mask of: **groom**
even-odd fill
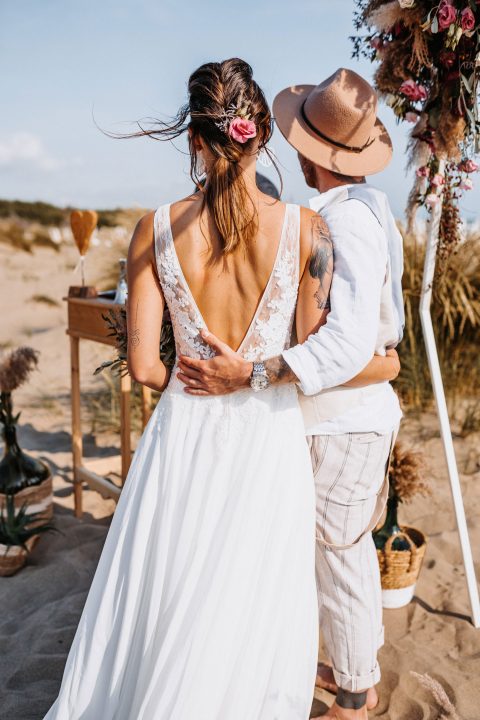
[[[296,149],[307,184],[320,192],[309,204],[326,219],[334,252],[334,269],[330,295],[331,309],[325,325],[304,343],[253,367],[210,333],[203,336],[218,354],[209,362],[180,357],[180,377],[187,385],[186,391],[195,394],[225,394],[250,384],[255,389],[279,383],[297,382],[314,472],[317,503],[317,535],[316,574],[321,628],[333,668],[320,668],[318,682],[338,693],[334,704],[324,717],[340,720],[364,720],[377,701],[374,686],[381,678],[376,654],[383,641],[381,594],[379,568],[371,533],[382,512],[387,495],[386,468],[401,414],[398,400],[388,382],[364,387],[341,387],[364,368],[375,353],[383,354],[401,340],[404,320],[401,286],[402,266],[402,241],[384,194],[366,183],[365,176],[382,170],[391,160],[392,148],[388,133],[376,116],[377,98],[372,86],[352,70],[340,69],[318,86],[305,85],[286,88],[274,100],[274,112],[278,126],[289,143]],[[326,265],[318,257],[319,278]]]

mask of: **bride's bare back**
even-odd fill
[[[170,223],[176,253],[188,287],[209,330],[235,350],[240,346],[249,328],[273,270],[278,250],[286,212],[286,205],[259,192],[253,195],[258,215],[258,230],[250,244],[241,243],[230,253],[224,252],[208,210],[202,210],[201,196],[197,194],[172,204],[170,208]],[[154,213],[149,213],[137,225],[129,251],[128,270],[129,297],[128,302],[128,332],[130,338],[128,360],[130,373],[136,380],[156,389],[163,389],[170,374],[159,360],[158,348],[165,301],[158,279],[154,251]],[[301,342],[325,322],[328,311],[328,300],[333,264],[331,245],[324,221],[312,211],[302,208],[300,214],[300,251],[299,274],[300,283],[296,315],[296,331]]]
[[[221,242],[207,213],[202,211],[201,197],[196,195],[171,205],[170,218],[176,252],[186,280],[209,330],[235,350],[239,348],[245,336],[270,277],[278,251],[286,212],[286,205],[259,192],[257,200],[258,206],[258,232],[254,241],[248,246],[241,245],[227,255],[223,254]],[[305,263],[301,261],[302,270]]]

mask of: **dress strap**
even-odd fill
[[[300,206],[296,204],[287,204],[286,213],[287,211],[286,221],[286,225],[284,237],[284,247],[282,248],[282,252],[287,251],[291,253],[295,264],[295,277],[299,278],[300,260]]]
[[[154,215],[154,242],[155,254],[157,261],[169,245],[171,236],[170,229],[170,204],[164,204],[157,209]]]

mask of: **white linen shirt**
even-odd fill
[[[341,385],[355,376],[367,365],[375,353],[385,354],[385,347],[378,347],[381,295],[391,257],[389,253],[389,239],[379,220],[366,203],[359,199],[349,197],[349,188],[355,187],[346,185],[334,188],[314,198],[310,203],[311,208],[321,213],[329,228],[334,250],[334,269],[330,294],[331,308],[325,325],[303,343],[284,351],[283,357],[299,379],[299,386],[304,395],[311,396]],[[397,397],[388,381],[369,386],[363,392],[356,389],[342,388],[344,402],[351,396],[353,403],[340,404],[340,415],[313,424],[306,421],[306,431],[308,435],[372,431],[384,434],[392,431],[398,424],[402,415]],[[395,346],[401,338],[402,328],[395,326],[392,341],[388,346]],[[398,283],[402,268],[392,268]],[[364,191],[381,192],[365,184]],[[399,316],[403,316],[403,308],[397,308]]]

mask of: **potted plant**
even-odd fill
[[[38,365],[38,352],[29,347],[21,347],[0,357],[0,421],[4,442],[4,455],[0,462],[0,507],[4,504],[7,496],[14,496],[15,507],[19,508],[25,503],[27,511],[34,506],[37,524],[50,519],[53,514],[53,495],[51,474],[47,464],[27,454],[20,448],[17,438],[17,425],[20,413],[14,414],[13,408],[12,393],[25,383],[33,369]]]
[[[398,509],[399,503],[411,501],[415,495],[430,495],[430,489],[423,480],[424,461],[420,453],[404,448],[398,442],[394,448],[389,470],[390,487],[385,520],[382,526],[375,530],[373,535],[380,567],[382,586],[382,600],[384,608],[395,608],[404,606],[410,602],[414,594],[415,586],[421,567],[426,547],[426,536],[418,529],[400,525],[398,519]]]
[[[0,511],[0,576],[11,576],[24,566],[29,552],[33,547],[40,534],[44,532],[57,530],[52,524],[46,523],[42,520],[38,513],[28,515],[25,503],[17,510],[13,495],[7,495]]]

